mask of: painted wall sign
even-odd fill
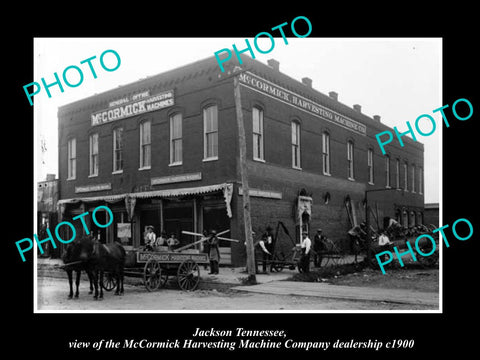
[[[245,72],[239,75],[240,82],[245,86],[253,90],[258,91],[290,105],[328,121],[362,135],[366,135],[366,126],[356,121],[330,110],[325,107],[281,87],[271,82],[249,72]]]
[[[86,186],[79,186],[75,187],[75,193],[91,192],[96,191],[111,190],[111,183],[107,183],[103,184],[99,184]]]
[[[174,90],[169,90],[151,96],[145,97],[145,93],[135,95],[130,98],[125,98],[111,102],[109,108],[91,114],[91,125],[94,126],[129,117],[153,111],[172,106],[174,105]]]
[[[202,174],[203,173],[199,172],[197,173],[183,174],[179,175],[175,175],[163,177],[152,178],[151,181],[151,185],[156,185],[173,183],[184,182],[201,180],[202,178]]]

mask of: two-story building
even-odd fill
[[[270,225],[275,229],[279,221],[283,222],[294,241],[298,241],[300,228],[308,229],[312,235],[320,227],[329,238],[348,248],[346,232],[355,224],[365,220],[365,197],[368,192],[368,202],[372,210],[371,222],[374,227],[383,227],[384,217],[394,217],[407,227],[423,221],[423,145],[408,138],[404,139],[405,147],[390,143],[387,155],[382,155],[375,138],[376,133],[391,129],[380,121],[380,116],[370,117],[362,113],[360,105],[347,106],[339,101],[336,93],[323,94],[315,90],[310,79],[296,80],[280,72],[278,61],[270,60],[267,65],[243,55],[241,65],[231,60],[222,74],[214,56],[67,105],[59,108],[59,208],[62,218],[68,220],[99,205],[108,205],[114,216],[112,227],[99,229],[102,242],[121,241],[129,251],[144,245],[143,233],[147,225],[152,225],[158,237],[162,229],[168,234],[175,233],[183,245],[195,240],[193,236],[181,234],[182,230],[200,232],[204,229],[230,230],[229,237],[242,240],[238,243],[222,241],[223,262],[239,266],[245,263],[242,193],[233,76],[239,76],[242,112],[245,124],[252,224],[257,237]],[[77,233],[85,231],[78,220]],[[109,214],[98,211],[98,219]],[[91,220],[87,226],[95,227]],[[291,246],[288,240],[283,246]]]

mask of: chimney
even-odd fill
[[[269,59],[268,61],[267,59],[267,64],[273,69],[276,71],[279,71],[279,62],[277,60],[273,59]]]
[[[380,122],[381,122],[381,118],[380,115],[374,115],[373,118],[375,121]]]
[[[353,107],[353,109],[359,112],[361,112],[361,105],[357,104],[354,104]]]
[[[329,93],[329,97],[335,100],[336,101],[338,101],[338,93],[334,91],[330,91]]]
[[[305,77],[303,78],[302,79],[302,83],[307,86],[307,87],[312,88],[312,79],[308,78],[309,77]]]

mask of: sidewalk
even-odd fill
[[[281,282],[272,282],[251,286],[239,286],[231,288],[234,290],[258,293],[278,295],[289,295],[313,297],[348,300],[387,302],[405,304],[430,306],[434,309],[439,309],[439,294],[432,292],[422,292],[405,289],[389,289],[374,287],[364,287],[333,285],[326,283],[296,282],[290,281],[283,281]]]

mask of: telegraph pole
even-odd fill
[[[239,141],[239,155],[241,179],[242,184],[243,196],[242,195],[243,206],[244,228],[246,239],[247,270],[248,274],[248,284],[256,284],[255,265],[254,250],[251,219],[250,212],[250,203],[249,192],[248,175],[246,159],[246,142],[244,125],[242,108],[241,107],[241,101],[239,81],[239,73],[234,76],[234,95]]]

